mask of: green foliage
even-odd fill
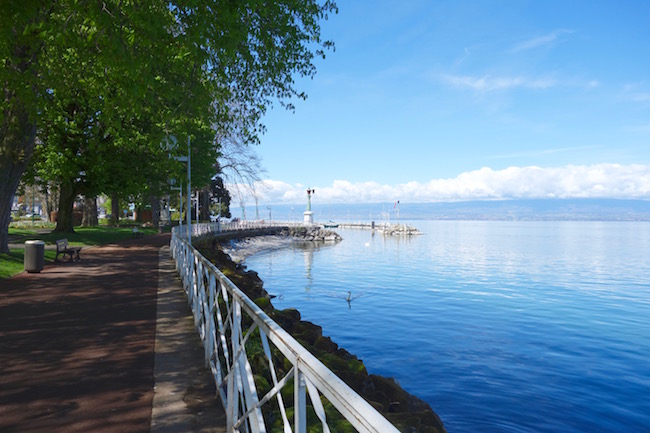
[[[269,308],[271,304],[270,301],[270,299],[266,297],[259,297],[261,298],[256,298],[254,301],[257,306],[264,310]]]
[[[352,358],[354,359],[351,359],[347,362],[347,366],[348,370],[352,372],[357,373],[367,374],[367,371],[365,366],[362,361]]]
[[[0,172],[8,173],[8,179],[1,179],[0,209],[8,209],[9,201],[34,151],[34,176],[61,184],[59,224],[66,220],[71,230],[71,206],[77,193],[92,196],[103,193],[129,197],[165,193],[168,178],[184,179],[184,164],[167,157],[185,155],[187,136],[191,139],[192,185],[206,187],[214,173],[220,144],[216,137],[238,136],[246,143],[257,142],[264,129],[260,118],[275,99],[291,109],[290,98],[307,96],[295,88],[293,75],[314,76],[314,61],[333,45],[321,39],[319,22],[337,9],[331,1],[280,0],[275,2],[212,0],[198,2],[162,1],[147,2],[127,1],[80,2],[73,0],[49,2],[2,1],[3,24],[0,28],[0,85],[3,91],[3,108],[0,112]],[[175,135],[180,143],[176,149],[166,150],[159,143],[169,135]],[[7,215],[0,211],[0,248],[6,242]]]
[[[222,178],[218,176],[211,179],[210,190],[211,202],[210,211],[216,215],[220,214],[223,218],[231,218],[230,206],[231,198],[229,191],[226,189]]]

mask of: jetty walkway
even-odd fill
[[[12,278],[0,281],[0,432],[154,432],[225,432],[226,419],[217,397],[209,371],[204,368],[203,348],[195,331],[185,295],[169,254],[170,234],[162,234],[100,247],[84,248],[79,262],[49,265],[39,274],[22,273]]]
[[[346,222],[342,223],[336,224],[333,226],[336,227],[351,229],[358,229],[369,230],[386,235],[416,235],[420,234],[419,230],[407,224],[393,224],[382,222],[377,223],[373,222],[372,223],[356,222]],[[325,224],[325,228],[330,225]]]

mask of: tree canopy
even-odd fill
[[[257,143],[263,130],[262,115],[275,100],[290,109],[292,99],[306,97],[295,85],[294,75],[313,76],[316,72],[314,60],[333,44],[321,39],[320,21],[337,11],[334,1],[284,0],[263,3],[257,0],[141,1],[132,0],[32,2],[0,0],[4,24],[0,28],[0,85],[2,89],[0,115],[0,251],[8,252],[7,232],[13,195],[25,169],[31,161],[39,177],[60,184],[59,230],[72,230],[72,206],[76,195],[106,193],[134,194],[145,189],[163,189],[172,173],[183,172],[161,143],[169,135],[176,135],[181,143],[191,140],[193,183],[208,186],[219,150],[219,138],[235,132],[245,143]],[[183,144],[170,152],[179,156],[187,152]]]

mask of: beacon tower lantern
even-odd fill
[[[304,224],[313,224],[313,213],[311,210],[311,194],[315,194],[315,189],[311,188],[307,189],[307,194],[308,202],[306,211],[303,213],[304,217]]]

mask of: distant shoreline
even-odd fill
[[[416,220],[523,221],[619,221],[642,222],[650,221],[650,200],[608,199],[517,199],[515,200],[493,200],[426,203],[366,203],[344,204],[314,204],[313,209],[315,222],[369,222],[374,221],[378,223],[386,221],[393,223],[400,221]],[[274,221],[291,221],[298,222],[302,220],[303,205],[278,204],[267,206],[271,207]],[[236,215],[242,213],[241,208],[232,207],[231,211]],[[247,214],[253,214],[255,210],[247,206]]]

